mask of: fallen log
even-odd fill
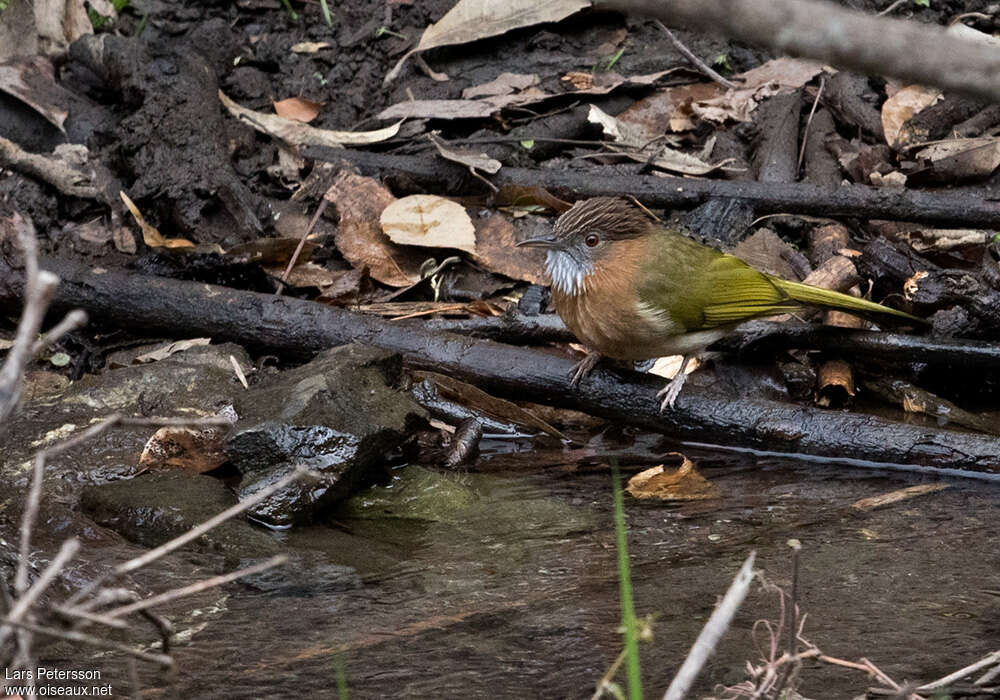
[[[663,379],[631,372],[596,371],[575,391],[567,381],[574,361],[539,350],[427,330],[413,322],[393,322],[297,299],[242,291],[218,286],[95,269],[71,261],[43,258],[41,266],[62,278],[52,306],[59,308],[83,308],[93,317],[135,330],[183,335],[200,335],[300,357],[336,345],[358,341],[400,353],[408,367],[441,372],[474,383],[495,395],[571,408],[689,441],[848,460],[859,466],[917,465],[966,471],[971,475],[1000,474],[1000,439],[979,434],[906,424],[871,416],[751,399],[732,400],[701,393],[692,387],[681,395],[674,409],[661,416],[656,395]],[[0,259],[0,304],[13,312],[20,308],[24,273]]]
[[[496,185],[540,186],[560,196],[574,198],[632,195],[647,206],[657,208],[693,208],[712,198],[727,198],[747,201],[758,215],[770,213],[794,213],[828,217],[875,218],[945,224],[951,227],[964,224],[993,229],[1000,220],[1000,203],[990,193],[974,188],[956,191],[921,191],[898,188],[878,188],[862,185],[822,186],[805,183],[770,183],[621,174],[610,168],[589,168],[585,171],[504,167],[489,179]],[[383,154],[357,150],[309,147],[306,156],[332,162],[347,161],[369,175],[400,177],[433,193],[449,195],[483,191],[483,184],[457,164],[428,157]]]

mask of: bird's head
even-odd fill
[[[642,211],[625,200],[611,197],[598,197],[578,202],[558,218],[550,236],[529,239],[519,242],[517,246],[536,247],[547,249],[546,265],[555,290],[574,297],[587,291],[588,280],[595,271],[617,258],[617,252],[624,242],[640,238],[649,232],[651,221]]]

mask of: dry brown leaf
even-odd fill
[[[347,145],[363,145],[385,141],[398,133],[402,121],[381,129],[363,132],[357,132],[326,130],[309,126],[293,119],[287,119],[280,116],[247,109],[234,102],[220,90],[218,94],[222,103],[233,116],[259,131],[280,139],[292,145],[304,146],[308,145],[336,147]]]
[[[989,176],[1000,164],[1000,138],[992,137],[982,137],[969,139],[953,139],[931,145],[919,151],[915,156],[919,160],[930,161],[935,178],[939,180],[955,180]]]
[[[158,230],[146,221],[136,205],[127,195],[124,191],[120,191],[120,196],[123,201],[142,231],[143,239],[147,246],[152,247],[180,248],[189,247],[194,247],[194,243],[186,239],[174,238],[169,239],[162,236]]]
[[[318,299],[323,303],[335,306],[349,306],[359,304],[364,296],[370,291],[371,283],[368,269],[366,267],[349,269],[340,273],[336,280],[322,291]]]
[[[204,473],[217,468],[226,462],[225,440],[230,428],[224,426],[213,426],[199,429],[195,428],[164,427],[157,430],[144,447],[139,460],[140,466],[149,469],[181,469],[189,472]],[[237,419],[235,414],[230,410],[220,414],[233,422]]]
[[[733,77],[734,83],[742,80],[740,89],[726,91],[724,95],[711,99],[692,102],[692,112],[703,119],[719,123],[729,120],[740,121],[749,121],[756,106],[764,99],[773,95],[798,89],[818,75],[823,69],[821,64],[811,61],[786,57],[782,57],[768,62],[756,68]]]
[[[588,116],[588,121],[600,125],[606,135],[611,137],[620,148],[615,148],[614,152],[640,162],[668,171],[695,176],[707,174],[724,166],[729,160],[713,165],[706,163],[696,156],[682,152],[663,143],[663,137],[654,143],[650,143],[650,135],[639,128],[627,122],[622,122],[592,104]],[[665,139],[677,139],[670,136]]]
[[[436,195],[411,195],[395,201],[386,206],[379,217],[382,230],[395,244],[437,248],[453,248],[474,254],[476,242],[475,230],[470,217],[463,206],[455,202]]]
[[[382,231],[378,220],[384,209],[395,200],[394,196],[376,180],[343,170],[336,177],[323,197],[336,206],[340,221],[335,237],[336,245],[341,254],[357,269],[367,267],[372,278],[384,284],[394,287],[405,287],[421,280],[420,269],[425,257],[410,249],[394,245]]]
[[[16,62],[0,65],[0,90],[17,98],[31,107],[49,122],[65,134],[64,123],[69,113],[69,103],[75,96],[56,82],[52,62],[41,56],[34,56]]]
[[[302,98],[295,97],[273,102],[274,109],[277,115],[283,118],[305,123],[312,121],[318,115],[322,104]]]
[[[471,149],[453,146],[438,136],[436,132],[427,133],[427,138],[432,142],[440,155],[446,159],[466,166],[474,170],[480,170],[492,174],[498,172],[502,166],[501,162],[482,152],[477,153]]]
[[[172,355],[194,347],[205,346],[210,345],[211,338],[192,338],[173,342],[137,356],[134,359],[134,364],[143,364],[163,360]]]
[[[533,248],[518,248],[514,245],[519,239],[512,224],[503,214],[495,213],[485,220],[481,219],[476,223],[476,259],[487,270],[515,279],[543,285],[549,283],[545,270],[545,251]],[[519,227],[550,228],[550,223],[537,217],[528,217],[519,221]],[[526,238],[536,234],[524,234],[519,238]]]
[[[590,0],[550,0],[540,3],[535,0],[506,0],[502,3],[491,0],[460,0],[457,4],[437,22],[427,27],[416,47],[407,52],[388,73],[384,81],[385,85],[396,78],[406,60],[415,53],[441,46],[466,43],[491,36],[495,36],[517,28],[558,21],[591,5]]]
[[[42,53],[48,55],[63,54],[73,42],[83,36],[93,34],[93,28],[83,0],[34,0],[33,4],[36,29]]]
[[[899,150],[919,139],[913,133],[904,129],[905,123],[922,110],[932,105],[940,99],[942,92],[935,88],[928,88],[917,85],[909,85],[899,90],[883,104],[881,112],[881,119],[886,141],[892,148]]]
[[[667,87],[637,102],[616,118],[620,121],[633,125],[651,137],[664,134],[668,131],[677,132],[693,129],[697,125],[691,107],[692,102],[705,101],[719,97],[725,89],[716,83],[695,83],[695,84]]]
[[[330,270],[315,263],[309,262],[302,262],[295,264],[282,283],[295,288],[305,288],[309,287],[322,288],[332,285],[341,275],[341,271]],[[278,265],[276,266],[262,266],[266,273],[277,279],[282,279],[287,265]]]
[[[670,70],[627,78],[615,73],[601,73],[595,77],[588,73],[586,80],[580,83],[583,87],[560,93],[548,93],[534,86],[517,93],[489,96],[477,99],[416,100],[397,103],[385,109],[376,116],[381,119],[426,118],[444,119],[467,118],[486,118],[508,106],[526,106],[554,96],[585,96],[605,94],[621,86],[643,86],[652,84],[664,76],[682,69]]]
[[[539,84],[541,80],[537,74],[517,74],[504,72],[492,81],[467,88],[462,91],[462,98],[468,99],[509,94],[522,91]]]
[[[520,209],[539,208],[548,209],[556,213],[563,213],[572,207],[570,203],[560,199],[540,186],[524,185],[503,185],[493,197],[494,204],[499,207],[508,207]]]
[[[697,472],[693,462],[678,453],[671,453],[683,458],[683,462],[680,467],[668,471],[661,465],[645,470],[629,479],[626,489],[632,496],[641,499],[654,499],[678,501],[705,500],[719,497],[719,489]]]

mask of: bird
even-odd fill
[[[662,399],[660,412],[673,408],[686,378],[685,370],[691,359],[733,331],[743,321],[795,311],[807,306],[841,310],[865,317],[891,318],[924,324],[925,320],[874,302],[805,284],[788,281],[757,270],[739,258],[696,241],[653,220],[632,203],[617,197],[597,197],[577,202],[557,219],[550,235],[526,239],[516,245],[546,249],[546,268],[552,283],[552,299],[555,310],[572,333],[587,347],[587,356],[574,367],[570,385],[575,388],[590,373],[603,356],[630,362],[671,355],[683,355],[682,367],[672,381],[656,396]]]

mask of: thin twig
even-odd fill
[[[85,325],[88,321],[88,315],[82,310],[76,309],[71,311],[58,323],[34,342],[31,351],[32,357],[37,357],[40,352],[53,344],[65,335]]]
[[[947,686],[972,674],[979,670],[995,664],[1000,663],[1000,650],[993,652],[985,657],[976,662],[938,679],[922,685],[917,688],[918,693],[937,689]],[[982,685],[979,681],[975,683]]]
[[[306,230],[300,238],[296,248],[289,260],[275,291],[275,296],[280,296],[283,292],[285,284],[301,253],[308,238],[312,232],[318,220],[328,206],[328,199],[322,198],[320,203],[309,224]]]
[[[738,89],[738,85],[728,80],[722,76],[705,63],[684,45],[658,18],[653,21],[667,36],[676,49],[710,79],[728,89]]]
[[[687,656],[664,695],[662,700],[683,700],[704,664],[715,649],[719,641],[728,628],[746,596],[754,577],[753,566],[756,554],[752,550],[735,577],[727,592],[706,623]]]
[[[105,615],[91,612],[77,608],[70,608],[60,607],[55,609],[56,614],[69,618],[74,618],[88,622],[100,624],[120,630],[128,629],[128,624],[121,620],[115,619]]]
[[[64,542],[56,556],[43,571],[33,585],[20,595],[9,612],[1,622],[0,627],[0,647],[9,637],[13,631],[12,627],[7,624],[16,625],[40,596],[56,578],[71,558],[75,555],[79,548],[79,541],[73,538]]]
[[[80,589],[67,601],[67,605],[72,606],[95,591],[107,580],[118,577],[147,565],[185,545],[222,523],[247,510],[309,472],[300,466],[294,471],[261,491],[221,512],[185,533],[140,556],[124,562]]]
[[[250,575],[284,564],[289,557],[284,554],[280,554],[258,564],[226,574],[207,579],[182,587],[171,590],[106,612],[105,615],[110,618],[115,618],[139,611],[231,582],[242,577]]]
[[[813,103],[805,126],[796,169],[796,174],[801,173],[806,148],[810,131],[811,124],[825,86],[825,76],[820,78],[820,83],[818,91]]]
[[[907,2],[909,0],[896,0],[884,9],[875,14],[878,16],[884,16],[892,13],[896,9]]]
[[[26,504],[22,516],[18,564],[15,576],[14,588],[15,596],[20,600],[24,595],[28,587],[28,571],[30,556],[30,548],[31,534],[39,511],[44,471],[45,460],[44,451],[40,451],[35,456],[33,472]]]
[[[72,630],[62,630],[38,625],[8,618],[0,618],[0,624],[28,630],[35,633],[75,642],[81,643],[100,648],[118,651],[128,654],[136,658],[156,663],[166,668],[172,668],[174,664],[173,660],[169,655],[141,651],[124,644]]]

